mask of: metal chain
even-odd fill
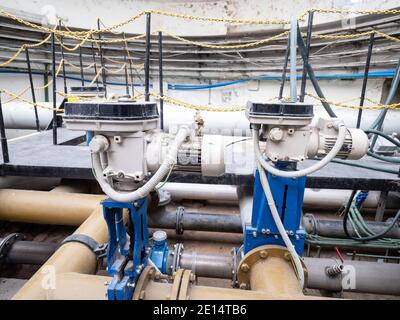
[[[183,42],[189,44],[196,46],[207,48],[216,49],[235,49],[248,48],[260,45],[287,35],[289,34],[289,30],[281,33],[274,36],[263,39],[257,41],[244,44],[234,45],[214,45],[202,42],[193,41],[179,36],[166,31],[161,30],[162,32],[175,39]]]
[[[306,93],[306,95],[314,99],[331,104],[336,106],[353,109],[364,109],[375,110],[387,108],[385,109],[391,109],[395,110],[400,109],[400,103],[398,103],[387,105],[379,104],[368,106],[358,106],[350,105],[343,103],[331,101],[323,98],[321,98],[310,93]],[[366,98],[366,100],[370,101],[374,101],[371,99]]]
[[[233,106],[229,107],[217,106],[202,105],[198,105],[180,100],[175,98],[170,97],[165,95],[161,96],[158,94],[154,93],[150,93],[150,95],[157,99],[161,99],[166,102],[172,104],[176,105],[195,110],[205,111],[216,112],[233,112],[244,111],[246,107],[240,106]]]
[[[45,109],[59,112],[63,112],[63,110],[59,110],[59,109],[35,103],[14,93],[9,91],[6,89],[2,89],[0,92],[2,92],[8,95],[9,96],[21,101],[28,103],[30,105]]]

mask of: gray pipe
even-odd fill
[[[362,261],[345,261],[345,270],[354,270],[355,278],[355,289],[343,289],[346,291],[381,294],[385,294],[400,295],[400,265],[392,263],[381,263]],[[232,279],[235,266],[233,256],[226,254],[208,254],[192,252],[183,252],[180,259],[180,268],[193,270],[197,276],[204,277],[227,279]],[[54,252],[58,246],[57,244],[36,242],[32,241],[17,241],[9,250],[6,260],[9,263],[33,264],[42,265]],[[338,263],[332,259],[318,258],[304,258],[305,263],[308,271],[308,279],[307,288],[334,291],[342,291],[342,275],[337,277],[331,277],[327,275],[326,269]]]
[[[303,258],[308,272],[308,277],[307,288],[339,292],[343,290],[350,292],[385,294],[400,295],[400,265],[392,263],[382,263],[363,261],[344,261],[344,274],[340,275],[336,277],[332,277],[327,274],[327,269],[337,264],[334,259],[320,258]],[[182,252],[180,267],[183,268],[193,270],[197,276],[204,277],[232,279],[233,274],[233,259],[232,255],[222,254],[218,255],[212,254],[200,254],[192,252]],[[354,281],[345,281],[353,275],[354,273]],[[354,288],[346,287],[346,284],[354,284]]]
[[[180,229],[180,227],[177,228],[177,223],[182,225],[183,230],[209,231],[214,232],[221,232],[242,233],[242,229],[240,216],[236,214],[209,214],[188,212],[184,211],[181,217],[177,218],[177,212],[159,211],[159,212],[148,214],[148,225],[150,228],[173,229]]]
[[[343,222],[338,220],[326,220],[316,219],[314,215],[310,214],[306,214],[303,218],[303,226],[305,230],[309,234],[314,234],[325,237],[336,238],[347,238],[347,237],[343,229]],[[370,228],[374,233],[378,234],[382,232],[387,229],[390,223],[384,222],[366,222]],[[400,227],[394,227],[384,236],[391,238],[400,239]],[[351,235],[358,236],[354,231],[353,227],[349,223],[348,228]]]
[[[393,263],[381,263],[365,261],[345,261],[344,265],[345,269],[345,274],[349,271],[348,275],[343,275],[336,277],[329,277],[326,273],[326,269],[336,263],[333,259],[304,258],[305,263],[308,271],[308,281],[307,288],[314,289],[320,289],[332,291],[343,291],[365,293],[383,294],[400,295],[400,265]],[[355,288],[342,288],[342,281],[344,285],[351,283],[355,285]],[[354,281],[345,281],[350,278],[354,274]]]
[[[188,269],[193,271],[197,275],[203,277],[217,278],[226,279],[233,279],[233,255],[211,254],[205,254],[193,252],[183,252],[180,261],[180,267],[184,269]]]
[[[51,255],[55,252],[58,247],[58,244],[38,242],[32,241],[17,241],[11,247],[6,255],[5,262],[12,264],[26,264],[41,265],[45,263]]]

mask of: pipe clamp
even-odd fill
[[[61,242],[60,247],[65,244],[67,243],[74,242],[80,243],[84,245],[92,251],[97,257],[97,259],[101,259],[102,258],[106,255],[107,249],[107,243],[103,244],[100,244],[95,240],[89,236],[82,234],[73,234],[67,237]]]

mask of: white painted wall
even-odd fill
[[[70,26],[86,28],[95,28],[97,16],[107,25],[111,25],[135,15],[142,10],[155,9],[182,13],[190,15],[247,19],[289,19],[292,15],[297,16],[311,8],[333,8],[378,9],[395,7],[399,5],[398,0],[382,0],[378,1],[366,0],[287,0],[275,1],[253,0],[143,0],[26,0],[1,0],[1,6],[40,15],[44,14],[51,17],[55,14]],[[259,30],[267,26],[257,26],[231,25],[216,23],[193,22],[189,23],[184,20],[155,15],[152,19],[152,30],[163,29],[183,35],[223,34],[245,30]],[[140,33],[144,32],[144,24],[143,19],[121,29],[127,32]],[[315,23],[338,19],[338,15],[326,15],[316,14]]]

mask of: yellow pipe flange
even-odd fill
[[[292,261],[291,255],[285,247],[276,245],[264,245],[266,246],[261,246],[254,249],[249,252],[243,257],[238,266],[237,273],[237,277],[240,289],[250,289],[250,282],[251,268],[257,263],[262,260],[265,260],[272,257],[278,258],[282,258],[283,260],[290,261],[296,275],[297,275],[297,270],[296,270]],[[304,270],[305,282],[307,284],[308,275],[305,263],[302,259],[300,259]],[[269,275],[264,275],[267,277]]]

